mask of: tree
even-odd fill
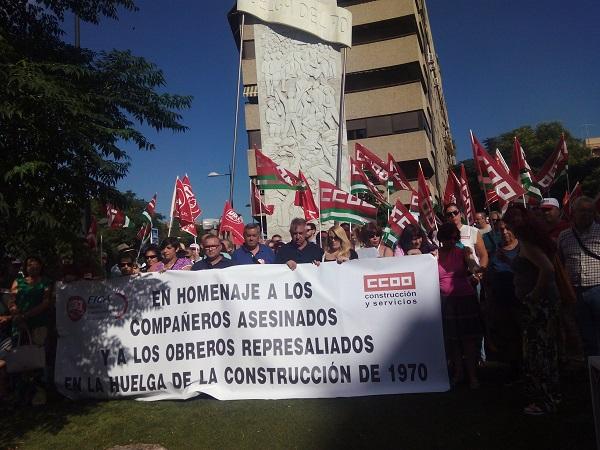
[[[594,196],[600,189],[600,158],[592,158],[589,151],[585,148],[582,140],[576,138],[559,122],[541,123],[534,127],[525,125],[497,136],[485,139],[484,143],[489,153],[495,152],[498,148],[509,165],[512,154],[514,137],[517,136],[526,154],[527,160],[533,170],[534,174],[540,170],[546,160],[556,148],[562,133],[565,135],[569,152],[569,174],[571,190],[577,180],[581,182],[585,194]],[[482,189],[477,177],[476,170],[473,159],[464,161],[471,190],[477,210],[481,210],[486,207]],[[560,177],[547,195],[561,200],[567,186],[566,177]]]
[[[82,211],[89,210],[90,199],[108,200],[118,204],[125,204],[126,200],[115,188],[115,184],[127,174],[130,162],[122,143],[134,142],[140,150],[152,150],[155,146],[136,128],[136,124],[146,124],[157,130],[186,131],[178,111],[191,106],[191,97],[158,92],[165,84],[163,73],[153,64],[126,51],[96,52],[77,48],[61,40],[63,33],[61,26],[65,12],[73,12],[85,21],[97,24],[102,17],[117,18],[117,8],[136,9],[132,0],[92,0],[85,2],[74,0],[14,0],[0,5],[0,152],[3,158],[0,167],[0,240],[8,251],[19,253],[38,251],[56,253],[59,247],[77,238],[82,232]]]

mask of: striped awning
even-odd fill
[[[257,97],[258,95],[258,86],[256,85],[246,85],[248,86],[244,86],[243,92],[243,96],[246,97]]]

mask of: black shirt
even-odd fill
[[[315,244],[311,242],[307,242],[307,245],[301,250],[291,242],[284,245],[277,251],[275,264],[285,264],[287,261],[292,260],[299,264],[306,263],[311,263],[314,261],[321,261],[323,254],[323,250]]]
[[[220,269],[230,267],[234,265],[232,261],[226,258],[222,257],[221,261],[214,265],[209,262],[208,259],[203,259],[194,263],[190,270],[195,271],[201,270]]]

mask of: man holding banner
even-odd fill
[[[290,225],[291,242],[284,245],[278,250],[275,263],[280,264],[286,264],[292,270],[296,270],[297,264],[306,263],[313,263],[317,265],[320,263],[323,256],[323,251],[320,247],[306,239],[306,220],[301,218],[294,218]]]

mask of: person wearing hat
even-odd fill
[[[128,245],[127,243],[120,243],[116,248],[119,256],[118,260],[122,256],[129,254],[131,254],[135,257],[136,250]],[[122,276],[120,268],[118,262],[112,266],[110,270],[110,277],[118,277]]]
[[[188,258],[194,263],[201,260],[202,258],[200,254],[200,245],[194,242],[194,243],[190,244],[188,248]]]
[[[556,242],[560,233],[569,227],[569,222],[561,218],[560,204],[556,198],[543,198],[540,204],[540,209],[542,210],[544,219],[547,225],[547,230],[551,238]]]

